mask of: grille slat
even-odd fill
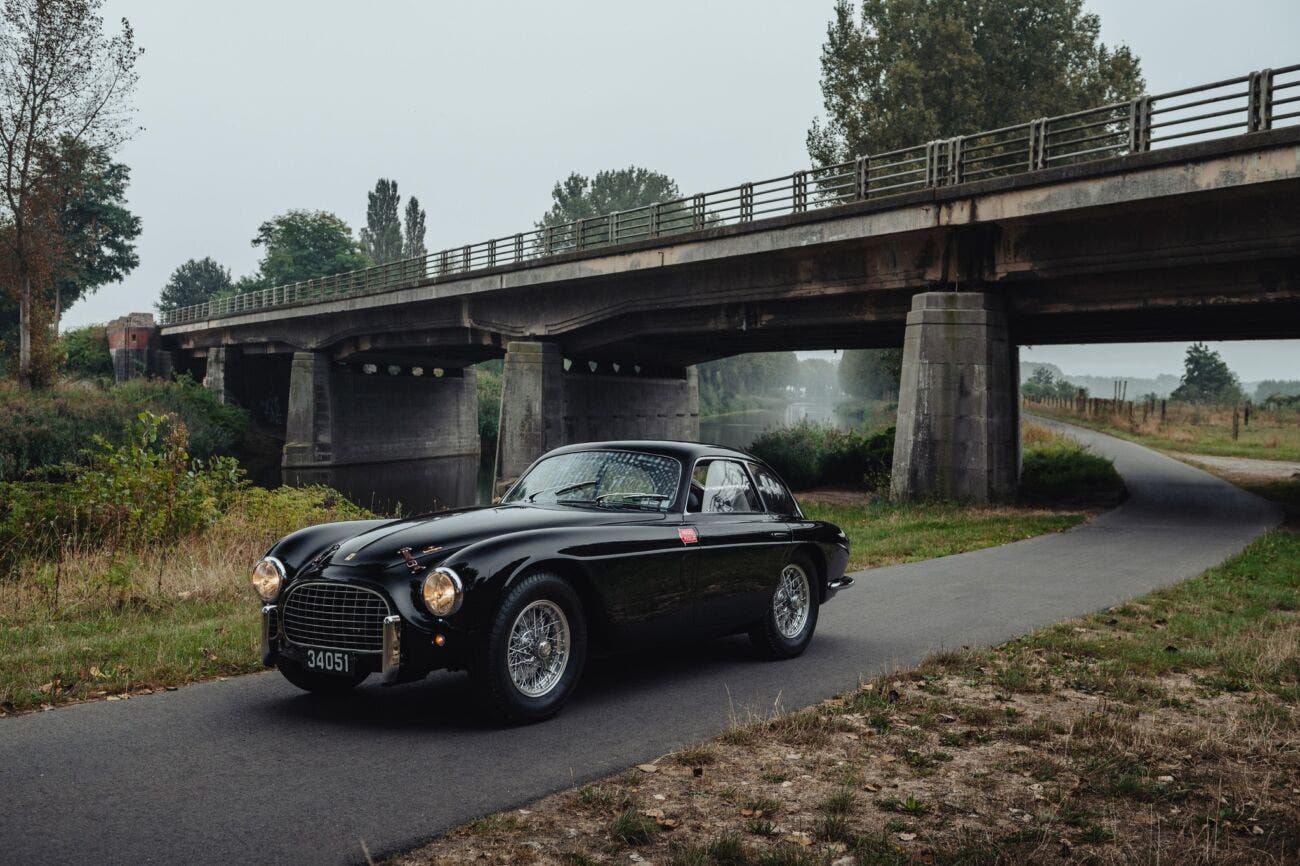
[[[381,652],[383,644],[383,620],[390,614],[386,601],[374,591],[352,585],[327,583],[309,583],[293,588],[285,602],[281,618],[286,639],[296,644],[320,648],[375,653]]]

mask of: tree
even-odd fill
[[[776,396],[785,386],[795,384],[798,363],[794,352],[771,352],[739,355],[700,364],[697,368],[701,407],[704,414],[713,414],[745,406],[745,398]]]
[[[821,85],[827,119],[814,121],[807,135],[808,152],[816,165],[828,165],[863,155],[922,144],[929,140],[982,131],[1132,98],[1145,88],[1138,60],[1126,45],[1110,48],[1099,41],[1100,18],[1083,10],[1083,0],[864,0],[858,22],[852,0],[837,0],[823,49]]]
[[[60,338],[60,346],[63,359],[62,365],[64,372],[80,378],[95,379],[112,379],[114,372],[105,326],[101,324],[85,326],[65,332]]]
[[[112,161],[104,148],[91,146],[65,135],[47,158],[51,164],[45,168],[45,177],[52,188],[51,196],[58,213],[62,253],[53,286],[54,319],[56,327],[62,311],[104,284],[121,281],[140,263],[134,243],[141,231],[141,220],[127,209],[125,197],[131,171],[123,164]]]
[[[171,310],[204,303],[214,298],[232,293],[234,287],[230,271],[209,256],[202,259],[189,259],[174,270],[161,292],[157,306],[159,310]]]
[[[845,352],[839,366],[839,381],[844,391],[854,397],[865,400],[888,400],[897,398],[901,377],[902,349],[874,349],[870,350],[850,350]]]
[[[1229,368],[1219,353],[1198,342],[1189,346],[1185,356],[1185,370],[1179,385],[1171,394],[1171,399],[1196,403],[1234,403],[1240,401],[1243,397],[1238,378]]]
[[[349,226],[334,214],[324,211],[292,210],[261,224],[251,244],[266,248],[259,266],[257,282],[241,280],[240,290],[282,285],[364,268],[373,263],[359,248]]]
[[[403,241],[399,210],[400,198],[396,181],[380,177],[373,192],[368,193],[367,226],[360,231],[361,248],[374,264],[383,264],[401,259],[403,255]]]
[[[573,172],[564,181],[555,183],[552,192],[552,206],[542,217],[538,227],[558,225],[573,221],[641,207],[680,196],[677,184],[666,175],[640,167],[631,166],[625,169],[600,171],[592,178]]]
[[[60,161],[53,157],[64,138],[109,154],[126,139],[132,106],[128,100],[136,84],[135,62],[139,55],[129,23],[123,18],[119,35],[106,37],[100,12],[103,0],[5,0],[0,26],[0,224],[1,271],[19,306],[19,383],[27,388],[33,384],[33,335],[38,317],[50,323],[54,312],[41,309],[63,267],[62,220],[48,174]]]
[[[423,258],[428,254],[425,244],[426,222],[426,213],[420,206],[418,199],[413,196],[408,199],[404,220],[405,236],[403,258]]]

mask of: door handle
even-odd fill
[[[779,538],[783,539],[788,537],[788,532],[784,531],[770,531],[769,535],[774,538]]]

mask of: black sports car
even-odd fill
[[[658,641],[713,637],[747,631],[756,647],[769,658],[790,658],[803,652],[813,636],[820,604],[853,581],[844,575],[849,549],[847,536],[835,525],[806,519],[781,479],[761,460],[728,448],[677,442],[603,442],[561,447],[541,457],[494,506],[459,509],[396,520],[347,521],[309,527],[282,538],[254,568],[252,582],[262,601],[262,658],[294,684],[312,692],[341,694],[377,672],[387,684],[416,680],[437,669],[468,669],[484,707],[506,721],[536,721],[558,712],[579,679],[589,646],[616,650]]]

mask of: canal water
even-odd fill
[[[492,491],[492,464],[470,456],[427,459],[325,469],[283,470],[283,483],[295,485],[322,484],[335,488],[356,503],[381,514],[409,514],[490,502]],[[744,449],[765,431],[805,420],[844,427],[831,402],[798,402],[782,407],[738,412],[704,418],[700,422],[700,441]]]
[[[793,425],[803,420],[845,428],[845,422],[834,412],[835,404],[830,402],[795,402],[783,407],[736,412],[700,418],[700,440],[707,443],[742,449],[746,449],[763,433],[771,429]]]

